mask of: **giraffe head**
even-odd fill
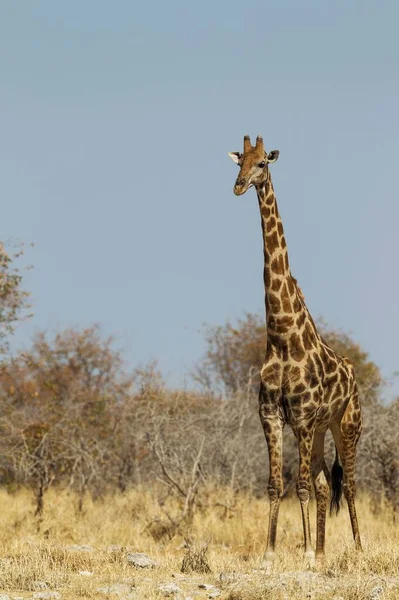
[[[265,151],[262,137],[258,136],[256,140],[256,144],[253,148],[250,141],[250,138],[247,134],[244,138],[244,153],[234,152],[228,153],[231,159],[240,166],[240,171],[234,186],[234,193],[237,195],[243,195],[248,189],[254,185],[261,185],[268,179],[268,164],[275,162],[278,158],[279,154],[279,150],[273,150],[268,153]]]

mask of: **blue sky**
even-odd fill
[[[114,332],[131,365],[157,358],[169,384],[184,385],[189,370],[205,349],[200,330],[203,323],[219,324],[248,312],[263,311],[262,250],[258,208],[254,190],[237,199],[231,190],[238,171],[226,154],[242,148],[243,134],[263,135],[267,149],[279,148],[280,160],[273,167],[273,180],[285,228],[292,269],[299,281],[313,316],[322,316],[330,325],[351,332],[388,377],[399,367],[397,313],[399,285],[397,271],[399,210],[396,187],[399,129],[399,58],[397,34],[399,6],[396,2],[258,1],[179,1],[136,3],[124,0],[114,3],[97,0],[58,2],[39,0],[30,3],[2,2],[0,9],[0,186],[3,206],[0,238],[36,243],[26,259],[36,266],[25,281],[32,293],[35,318],[18,330],[17,343],[26,346],[34,329],[86,325],[99,321],[107,333]],[[387,396],[399,394],[399,383],[395,380]]]

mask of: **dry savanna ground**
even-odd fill
[[[378,511],[367,496],[359,497],[358,505],[364,552],[359,555],[355,553],[345,504],[339,516],[329,518],[327,524],[327,556],[324,563],[309,567],[302,559],[300,510],[295,498],[284,500],[281,509],[278,536],[278,556],[271,572],[262,568],[262,554],[265,544],[268,509],[267,500],[243,495],[232,499],[227,492],[212,490],[206,497],[206,506],[196,512],[189,530],[180,530],[171,538],[166,534],[167,512],[173,519],[180,510],[175,500],[169,497],[161,507],[158,500],[161,495],[145,490],[107,497],[94,502],[87,498],[82,515],[75,513],[76,499],[70,493],[51,490],[47,493],[44,517],[39,529],[33,513],[32,497],[26,490],[14,494],[0,493],[1,546],[0,557],[0,598],[85,599],[159,599],[166,597],[199,599],[216,598],[233,600],[284,599],[362,599],[378,600],[399,598],[399,536],[390,509],[381,507]],[[182,562],[194,565],[186,557],[200,558],[206,548],[205,556],[210,568],[209,573],[181,572]],[[129,562],[129,556],[137,552],[146,553],[156,564],[143,569]],[[198,566],[206,564],[202,557]]]

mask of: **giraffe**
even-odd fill
[[[270,563],[274,560],[279,507],[283,489],[282,466],[283,426],[288,423],[296,436],[299,455],[299,469],[296,488],[301,507],[305,556],[311,561],[315,556],[311,543],[309,508],[311,481],[314,485],[317,507],[316,558],[323,558],[325,550],[325,529],[327,506],[330,498],[330,512],[339,511],[342,489],[347,502],[356,550],[362,550],[355,505],[355,482],[354,478],[356,446],[362,429],[362,417],[353,366],[349,360],[336,354],[320,335],[305,303],[304,296],[290,270],[286,242],[268,165],[277,160],[280,151],[265,152],[262,136],[258,136],[255,147],[251,145],[249,136],[244,136],[244,153],[234,152],[228,154],[241,169],[234,185],[234,192],[238,197],[254,186],[257,192],[263,237],[265,302],[267,338],[265,358],[260,373],[259,412],[268,448],[269,462],[268,494],[269,498],[269,520],[265,562]],[[330,474],[324,458],[324,440],[327,429],[331,430],[335,444],[335,460]]]

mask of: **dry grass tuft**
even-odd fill
[[[197,573],[206,574],[211,573],[211,570],[208,561],[207,555],[208,547],[204,546],[199,548],[193,547],[190,546],[187,551],[183,559],[181,567],[181,573]]]

